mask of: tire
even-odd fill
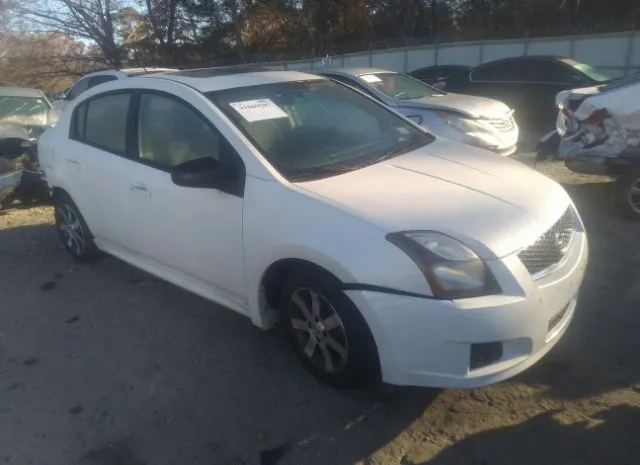
[[[636,168],[622,174],[617,180],[614,187],[614,203],[617,210],[626,218],[636,220],[640,220],[640,168]]]
[[[378,352],[369,328],[359,311],[351,301],[342,291],[336,280],[322,273],[302,268],[298,268],[288,275],[283,284],[280,306],[286,335],[303,366],[318,379],[332,386],[342,388],[356,387],[376,378],[379,372]]]
[[[54,197],[54,212],[56,229],[61,240],[62,244],[65,249],[72,257],[76,262],[90,262],[99,257],[99,250],[95,244],[93,236],[79,210],[71,198],[65,193],[58,192]]]

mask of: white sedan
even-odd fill
[[[204,69],[119,80],[88,90],[72,103],[55,126],[39,140],[39,154],[54,196],[56,225],[65,248],[77,261],[90,260],[102,251],[244,315],[265,330],[280,320],[302,364],[320,379],[337,386],[349,386],[374,377],[390,384],[444,387],[476,387],[509,378],[535,363],[559,341],[572,319],[588,257],[587,238],[578,212],[562,186],[519,163],[466,145],[439,139],[371,98],[325,78],[299,72]]]

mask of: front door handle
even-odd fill
[[[66,159],[67,164],[74,166],[74,167],[79,169],[81,166],[81,165],[77,160],[69,158]]]
[[[144,192],[148,192],[148,190],[144,184],[140,183],[135,183],[131,185],[131,189],[134,190],[136,190]]]
[[[150,197],[151,195],[150,191],[147,188],[143,183],[135,183],[131,184],[130,189],[132,193],[136,193],[136,192],[145,196]]]

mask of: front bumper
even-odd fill
[[[578,292],[588,262],[588,246],[586,233],[576,231],[576,236],[564,263],[551,274],[535,281],[515,255],[487,264],[501,283],[504,292],[499,295],[453,301],[446,301],[365,291],[347,291],[348,295],[361,311],[373,334],[378,350],[383,381],[389,384],[452,388],[473,388],[505,380],[523,371],[538,361],[558,342],[567,329],[575,313]],[[501,348],[497,358],[479,366],[473,359],[479,348],[487,345]]]

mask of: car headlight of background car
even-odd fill
[[[498,293],[499,287],[493,276],[484,263],[473,250],[460,242],[444,234],[428,231],[410,231],[406,232],[388,234],[387,239],[406,253],[418,266],[427,280],[435,296],[440,299],[469,298]]]
[[[453,113],[440,111],[437,114],[439,118],[453,128],[461,132],[469,138],[473,139],[477,142],[479,140],[485,145],[493,147],[497,147],[501,144],[500,140],[493,129],[472,119]]]

